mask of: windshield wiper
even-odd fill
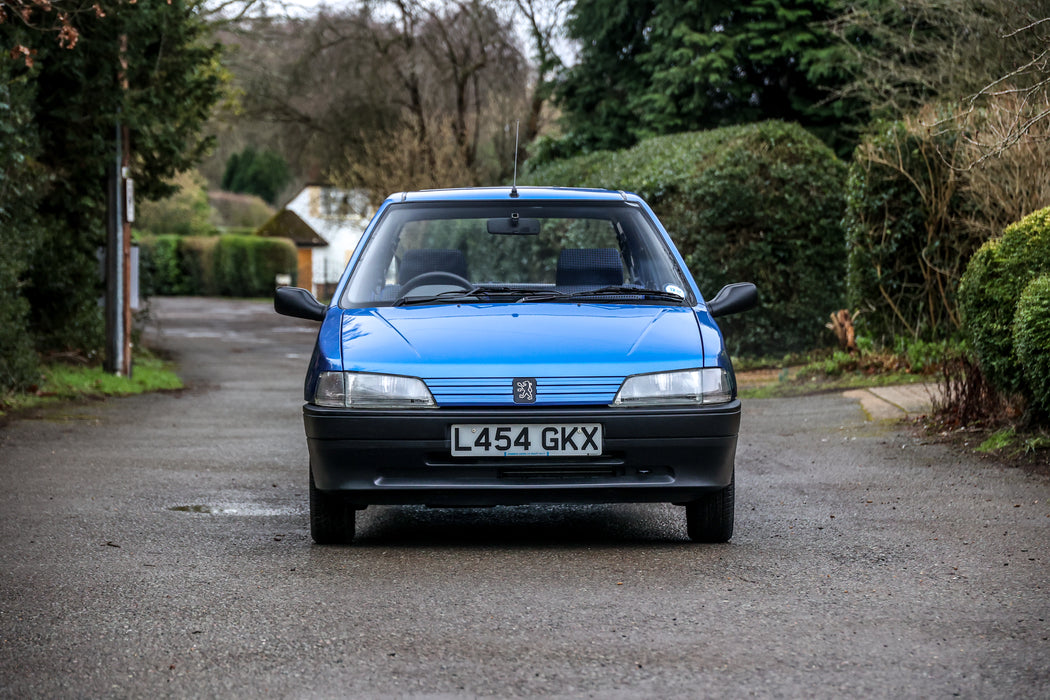
[[[413,296],[400,297],[393,302],[393,306],[400,306],[442,302],[453,302],[465,299],[483,299],[489,297],[499,297],[512,296],[519,297],[518,302],[534,296],[540,296],[544,299],[565,296],[564,293],[553,290],[538,290],[509,286],[477,286],[469,290],[463,289],[450,290],[433,295]]]
[[[638,287],[615,285],[589,290],[578,291],[564,296],[576,299],[589,297],[614,296],[641,297],[648,299],[685,303],[684,297],[676,293],[659,290],[654,290]]]
[[[396,307],[408,305],[423,304],[437,302],[452,301],[462,298],[469,298],[475,295],[476,290],[471,290],[455,289],[432,295],[408,296],[403,296],[396,299],[392,305]]]
[[[483,299],[491,297],[517,296],[516,303],[522,303],[569,300],[596,297],[641,297],[645,299],[683,303],[685,298],[677,294],[660,290],[652,290],[638,287],[614,285],[594,289],[571,292],[564,292],[553,289],[533,289],[510,286],[486,287],[479,286],[468,290],[450,290],[433,295],[413,296],[400,297],[392,303],[395,307],[433,303],[454,302],[466,299]]]

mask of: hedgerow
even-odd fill
[[[166,235],[142,238],[144,286],[147,294],[174,295],[236,296],[241,297],[266,296],[272,292],[277,274],[295,274],[297,258],[294,244],[289,239],[231,235],[215,237],[194,237]]]
[[[845,241],[841,225],[845,166],[824,144],[796,124],[764,122],[707,131],[650,138],[625,151],[595,153],[543,165],[527,172],[524,180],[535,185],[599,187],[636,192],[648,201],[668,230],[705,295],[712,296],[727,282],[753,281],[759,288],[759,308],[742,316],[719,319],[732,352],[746,354],[778,354],[809,349],[821,343],[827,314],[844,305]]]

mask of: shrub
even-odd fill
[[[196,171],[188,171],[177,175],[171,183],[179,189],[167,198],[156,201],[141,201],[136,207],[135,229],[151,234],[210,235],[215,231],[211,222],[212,211],[205,189],[205,179]]]
[[[1014,321],[1021,294],[1032,280],[1050,272],[1050,207],[1036,212],[1006,228],[1002,237],[987,243],[979,249],[967,267],[959,287],[959,301],[965,326],[982,369],[992,383],[1007,393],[1027,393],[1023,370],[1014,347]]]
[[[182,237],[172,234],[141,238],[138,243],[140,250],[140,283],[142,294],[147,297],[155,295],[179,295],[189,293],[185,286],[185,275],[180,266],[178,247]]]
[[[984,242],[1000,234],[1006,227],[1050,202],[1050,179],[1039,176],[1050,161],[1050,125],[1034,119],[1023,137],[991,158],[981,142],[1012,130],[1010,119],[1035,115],[1007,90],[991,98],[986,108],[957,111],[927,107],[916,116],[899,121],[878,124],[856,150],[847,182],[847,210],[845,222],[849,251],[848,300],[850,308],[864,310],[858,320],[858,330],[887,346],[898,333],[917,339],[932,340],[952,338],[962,326],[957,289],[969,259]]]
[[[228,232],[232,229],[247,229],[254,230],[266,222],[275,213],[274,209],[261,198],[255,195],[243,194],[221,191],[210,191],[207,195],[207,199],[213,210],[215,215],[214,219],[217,226]]]
[[[916,339],[938,339],[950,337],[960,327],[954,291],[966,262],[981,242],[967,227],[956,225],[956,219],[965,206],[959,173],[949,159],[953,156],[956,137],[949,133],[932,133],[914,121],[889,122],[868,136],[855,153],[847,181],[845,225],[849,251],[847,286],[848,307],[862,310],[857,329],[886,345],[901,333]]]
[[[1018,302],[1013,327],[1013,339],[1017,357],[1021,366],[1034,407],[1045,417],[1050,417],[1050,274],[1046,274],[1032,281],[1025,289]]]
[[[809,349],[821,343],[828,312],[844,305],[845,242],[842,227],[844,164],[823,143],[795,124],[764,122],[700,132],[650,138],[625,151],[596,153],[542,165],[528,172],[524,180],[539,185],[589,186],[634,191],[646,199],[663,221],[705,294],[712,295],[726,283],[751,280],[759,287],[759,308],[741,317],[719,320],[732,353],[776,354]]]

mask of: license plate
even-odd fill
[[[602,432],[600,424],[459,424],[451,426],[451,455],[456,456],[521,457],[593,456],[602,454]]]

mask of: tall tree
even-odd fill
[[[535,76],[531,91],[525,122],[524,143],[531,143],[539,136],[543,127],[543,117],[545,109],[553,93],[556,73],[565,65],[555,45],[563,30],[569,0],[514,0],[514,6],[525,21],[530,39]]]
[[[580,43],[577,62],[566,72],[555,91],[555,98],[564,115],[563,120],[566,133],[554,155],[570,155],[580,152],[621,148],[630,145],[638,139],[640,123],[633,103],[646,89],[649,78],[647,71],[639,59],[649,51],[650,30],[659,6],[659,0],[577,0],[567,23],[568,37]]]
[[[0,44],[28,46],[34,58],[32,67],[22,65],[19,79],[33,82],[36,96],[27,107],[32,114],[41,145],[37,161],[48,174],[50,191],[39,209],[45,234],[35,253],[22,293],[31,306],[30,324],[40,347],[77,349],[89,353],[101,345],[101,326],[97,300],[100,295],[96,251],[105,241],[105,170],[114,158],[114,139],[118,121],[129,128],[137,196],[151,198],[171,193],[170,177],[193,164],[208,145],[198,134],[221,90],[221,69],[218,62],[219,48],[210,41],[209,29],[197,12],[198,3],[185,0],[134,3],[123,0],[98,0],[98,11],[77,16],[78,41],[73,49],[59,46],[48,33],[24,31],[9,22],[0,25]]]
[[[854,136],[842,127],[859,121],[855,105],[832,99],[831,89],[847,77],[837,58],[843,53],[825,24],[836,13],[836,0],[648,0],[638,3],[621,0],[579,0],[569,23],[569,35],[581,42],[580,60],[567,74],[557,93],[566,115],[569,149],[587,150],[626,146],[641,137],[768,119],[797,120],[843,151]]]

